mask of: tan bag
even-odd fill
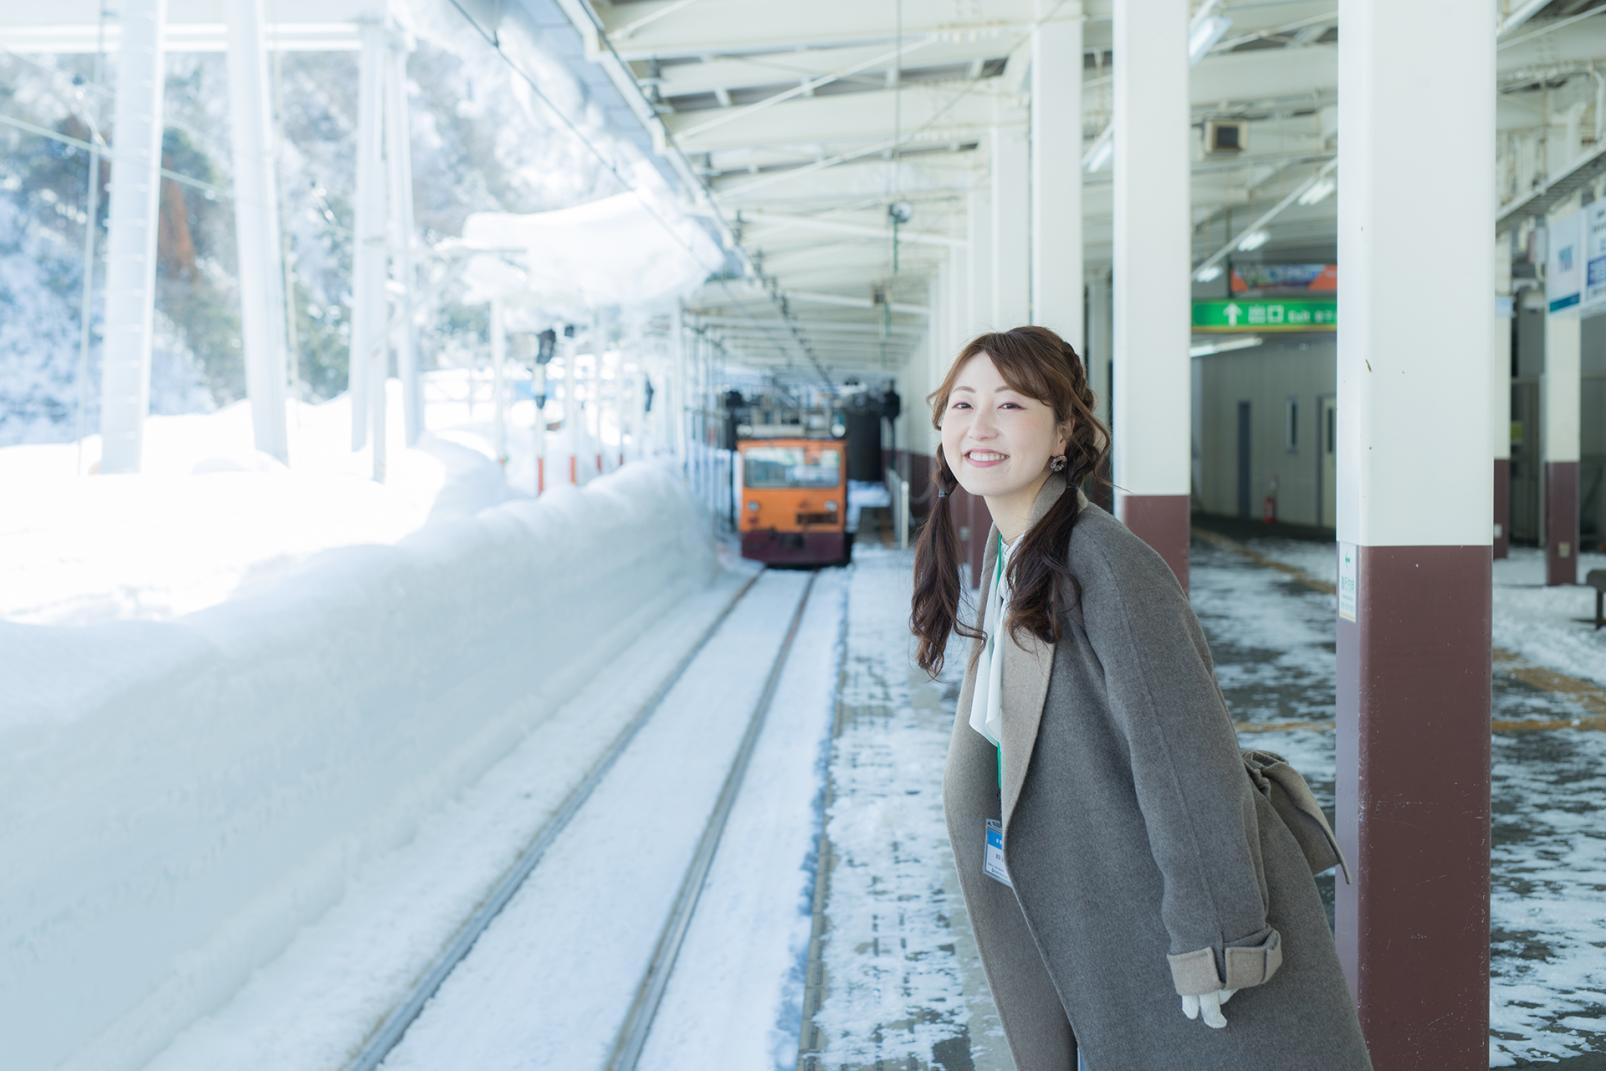
[[[1298,843],[1314,875],[1338,865],[1347,884],[1352,884],[1348,867],[1329,822],[1303,777],[1280,755],[1260,749],[1241,749],[1241,754],[1250,777],[1258,790],[1267,797]]]

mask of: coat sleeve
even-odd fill
[[[1186,595],[1165,560],[1145,544],[1102,548],[1082,572],[1082,609],[1086,633],[1104,673],[1110,714],[1129,751],[1133,784],[1153,857],[1163,880],[1162,919],[1169,936],[1168,962],[1176,993],[1185,995],[1248,987],[1268,982],[1282,962],[1281,935],[1270,925],[1256,809],[1229,712],[1215,679],[1209,649]]]

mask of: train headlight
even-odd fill
[[[825,503],[825,508],[830,512],[836,512],[838,507],[836,500],[827,500]]]
[[[755,500],[749,500],[747,503],[747,509],[750,511],[757,511],[759,508],[759,502]]]

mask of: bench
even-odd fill
[[[1585,584],[1594,588],[1596,597],[1594,626],[1597,630],[1606,625],[1606,602],[1606,569],[1598,569],[1587,572],[1585,579]]]

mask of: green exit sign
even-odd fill
[[[1332,331],[1336,329],[1336,299],[1259,299],[1197,300],[1193,301],[1192,326],[1195,331],[1207,332],[1262,331]]]

